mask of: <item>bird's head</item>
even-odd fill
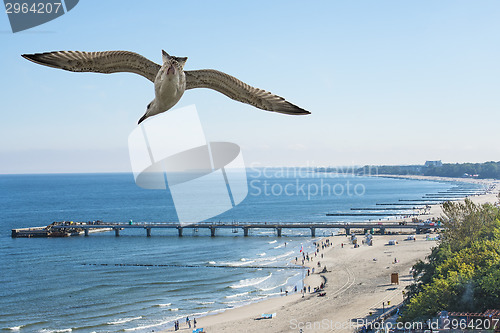
[[[165,67],[167,76],[168,75],[176,75],[184,70],[183,69],[183,68],[187,60],[187,57],[180,57],[170,56],[166,51],[162,50],[163,67],[164,66]]]

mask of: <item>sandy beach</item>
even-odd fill
[[[218,314],[197,318],[197,328],[203,328],[205,332],[301,332],[351,332],[364,320],[370,320],[389,308],[394,307],[402,302],[404,288],[414,281],[409,270],[420,259],[424,259],[436,244],[435,235],[416,235],[415,240],[408,240],[408,235],[400,234],[373,236],[373,246],[362,244],[356,248],[349,242],[350,238],[346,235],[339,235],[321,239],[318,243],[326,244],[327,239],[331,246],[319,248],[319,254],[309,253],[313,260],[304,263],[310,269],[315,268],[316,272],[305,278],[304,284],[311,287],[311,293],[307,292],[304,296],[299,292],[228,310]],[[457,179],[459,181],[475,181],[491,186],[491,192],[484,195],[469,197],[472,201],[478,203],[498,203],[498,191],[500,187],[498,181]],[[432,205],[429,215],[420,216],[424,219],[441,216],[442,212],[440,205]],[[445,178],[410,176],[393,176],[402,178],[453,181],[455,179]],[[324,291],[326,295],[322,297],[312,291],[323,282],[327,282]],[[191,332],[184,320],[180,320],[180,332]],[[398,273],[400,284],[391,284],[391,273]],[[277,314],[271,319],[258,319],[264,314]],[[391,240],[397,241],[397,245],[388,245]],[[358,234],[358,243],[365,237]],[[173,332],[173,327],[161,332]],[[326,267],[327,272],[317,273]],[[321,264],[318,270],[318,260]]]

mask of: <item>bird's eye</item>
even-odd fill
[[[147,109],[149,109],[151,105],[151,104],[150,102],[147,106]]]

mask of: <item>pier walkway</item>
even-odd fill
[[[427,230],[432,230],[439,227],[435,225],[420,223],[390,222],[383,223],[379,222],[352,222],[348,223],[316,222],[301,223],[285,222],[277,223],[271,222],[259,222],[203,223],[182,224],[176,223],[157,223],[143,222],[139,223],[107,222],[99,221],[95,222],[56,222],[46,227],[41,227],[17,229],[12,229],[12,238],[27,237],[58,237],[71,236],[83,234],[88,237],[91,232],[96,232],[100,230],[113,230],[116,236],[120,236],[120,231],[126,229],[144,229],[147,237],[151,236],[152,228],[159,228],[176,229],[179,237],[182,237],[185,229],[209,229],[212,237],[216,236],[216,230],[221,229],[243,230],[243,235],[248,237],[250,229],[270,229],[275,230],[278,237],[282,237],[282,229],[309,229],[312,237],[316,237],[316,229],[343,229],[347,235],[351,234],[351,229],[362,229],[364,233],[376,230],[384,235],[387,229],[398,229],[413,230],[418,234],[425,232]]]

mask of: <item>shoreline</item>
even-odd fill
[[[431,235],[430,239],[425,235],[416,235],[415,240],[407,240],[408,236],[404,234],[374,235],[373,240],[374,246],[361,245],[357,248],[349,244],[347,235],[338,235],[318,238],[316,244],[324,244],[328,242],[332,245],[319,250],[319,256],[304,265],[305,269],[317,268],[317,262],[321,260],[321,270],[326,267],[327,273],[315,273],[305,277],[303,285],[312,289],[325,281],[325,297],[318,297],[318,293],[306,292],[303,298],[301,291],[284,296],[278,296],[197,318],[198,328],[202,328],[207,332],[248,332],[252,331],[273,332],[324,331],[352,332],[356,326],[355,320],[371,320],[384,311],[403,302],[403,291],[405,286],[414,282],[409,272],[411,268],[417,261],[425,258],[437,243]],[[378,177],[454,182],[477,183],[489,186],[489,193],[468,197],[475,203],[497,202],[500,185],[500,181],[454,178],[415,176],[382,175]],[[438,218],[443,214],[440,204],[431,205],[430,213],[425,215],[425,219]],[[390,284],[390,273],[398,273],[400,285]],[[188,328],[183,319],[179,332],[191,332],[193,328]],[[261,319],[261,314],[277,314],[271,319]],[[396,240],[397,245],[388,245],[389,240]],[[160,332],[174,332],[173,327]],[[358,239],[364,237],[358,234]]]

